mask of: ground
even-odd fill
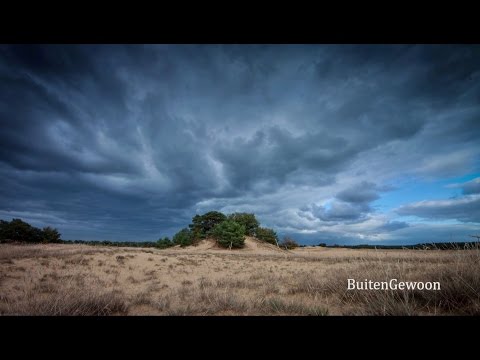
[[[164,249],[142,248],[124,248],[68,244],[49,244],[27,245],[0,244],[0,314],[7,315],[257,315],[440,315],[446,314],[480,315],[480,255],[478,249],[464,250],[378,250],[308,247],[287,251],[248,237],[245,249],[237,250],[220,249],[209,239],[196,246]],[[440,281],[442,291],[347,291],[347,278],[382,281],[394,278],[404,281]]]

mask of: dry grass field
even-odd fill
[[[480,250],[362,250],[309,247],[286,251],[247,237],[246,249],[236,250],[217,249],[212,242],[204,240],[200,245],[183,248],[158,249],[98,247],[83,245],[50,244],[46,245],[0,245],[0,314],[5,315],[315,315],[480,315]],[[402,281],[440,281],[441,291],[400,290],[376,291],[347,290],[347,278],[383,281],[396,278]]]

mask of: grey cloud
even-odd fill
[[[463,184],[461,185],[463,194],[467,195],[470,194],[476,194],[480,193],[480,178],[477,178]]]
[[[353,203],[368,203],[374,201],[380,197],[375,183],[363,182],[348,189],[343,190],[336,195],[337,198],[343,201]]]
[[[475,194],[444,200],[437,200],[423,201],[405,205],[397,209],[396,212],[401,215],[412,215],[428,219],[440,220],[451,219],[455,219],[462,222],[471,222],[476,223],[480,222],[480,195]]]
[[[390,221],[378,227],[377,230],[382,232],[384,231],[389,232],[394,231],[408,227],[409,225],[408,223],[401,221]]]
[[[329,208],[323,206],[319,206],[314,204],[312,206],[312,214],[319,219],[323,221],[351,221],[366,220],[365,214],[371,209],[365,204],[353,204],[340,201],[333,201]]]
[[[374,211],[371,207],[370,203],[380,198],[379,192],[391,190],[393,188],[386,186],[379,186],[372,182],[362,181],[338,192],[335,197],[328,206],[312,204],[308,206],[300,207],[299,212],[300,216],[308,218],[314,217],[325,222],[347,222],[352,223],[364,221],[368,219],[368,214]]]
[[[446,175],[465,170],[467,161],[478,155],[475,145],[479,135],[479,46],[443,46],[229,45],[129,45],[2,45],[0,49],[0,177],[2,182],[0,208],[4,214],[27,214],[36,219],[57,219],[67,237],[144,237],[151,238],[164,233],[171,234],[186,223],[195,212],[210,206],[219,206],[229,211],[255,209],[272,224],[276,208],[284,216],[292,216],[303,204],[335,197],[330,206],[309,206],[298,213],[299,226],[311,230],[320,221],[328,224],[365,222],[373,211],[370,206],[385,190],[376,177],[344,189],[344,172],[368,173],[369,168],[392,169],[392,174],[402,174],[406,166],[421,163],[423,174]],[[390,158],[371,164],[372,155],[389,148]],[[475,194],[476,185],[465,185],[464,194]],[[364,161],[368,166],[352,169],[358,161]],[[450,153],[452,161],[435,162]],[[324,194],[324,188],[331,188],[331,194]]]

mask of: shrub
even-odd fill
[[[193,244],[194,236],[193,238],[193,233],[188,228],[184,228],[174,235],[173,239],[173,243],[177,245],[179,245],[183,247],[186,246]]]
[[[233,213],[228,216],[228,219],[236,222],[244,226],[245,228],[245,235],[251,236],[255,236],[257,230],[259,226],[259,222],[258,221],[253,213]]]
[[[213,237],[214,237],[219,245],[225,247],[229,247],[240,248],[244,246],[245,234],[245,227],[237,222],[231,220],[227,220],[215,226],[212,232]]]
[[[170,247],[174,245],[171,240],[167,237],[164,237],[159,239],[156,244],[156,247],[161,248],[161,249]]]
[[[61,234],[55,229],[49,226],[48,227],[44,227],[42,230],[43,242],[50,243],[57,243],[61,241]]]
[[[259,227],[257,230],[256,234],[258,239],[262,241],[263,241],[276,245],[278,241],[278,239],[277,235],[273,229]]]
[[[282,241],[279,245],[281,247],[289,250],[292,249],[293,249],[299,246],[297,242],[292,238],[287,236],[285,236]]]
[[[218,224],[226,220],[227,218],[223,213],[216,211],[211,211],[201,215],[196,215],[192,218],[192,222],[189,227],[193,235],[194,239],[199,239],[204,238],[209,235],[213,228]]]

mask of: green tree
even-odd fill
[[[230,220],[225,220],[214,227],[212,231],[212,235],[220,246],[228,248],[240,248],[244,246],[245,234],[245,227],[237,222]]]
[[[58,230],[49,226],[48,227],[44,227],[42,230],[42,241],[48,243],[57,243],[61,241],[61,235],[58,231]]]
[[[161,248],[161,249],[170,247],[174,245],[172,241],[167,237],[164,237],[159,239],[156,244],[156,247]]]
[[[183,247],[187,246],[192,244],[194,239],[192,231],[187,228],[184,228],[175,234],[173,238],[173,242],[175,245],[179,245]]]
[[[255,236],[258,228],[260,224],[253,213],[233,213],[228,216],[228,219],[236,222],[244,226],[245,228],[245,234],[248,236]]]
[[[39,228],[34,227],[20,219],[13,219],[10,222],[4,221],[0,224],[0,235],[2,240],[6,240],[26,242],[42,242],[42,232]]]
[[[195,215],[192,219],[192,223],[188,226],[192,232],[195,239],[199,239],[207,237],[215,226],[216,225],[226,220],[227,218],[223,213],[216,211],[211,211],[201,215]]]
[[[273,229],[267,228],[259,227],[256,233],[259,240],[267,242],[272,244],[277,245],[278,241],[278,238],[276,233]]]
[[[189,226],[189,228],[192,233],[193,238],[198,239],[204,238],[205,236],[204,232],[203,231],[202,220],[202,216],[197,214],[192,218],[192,222]]]

